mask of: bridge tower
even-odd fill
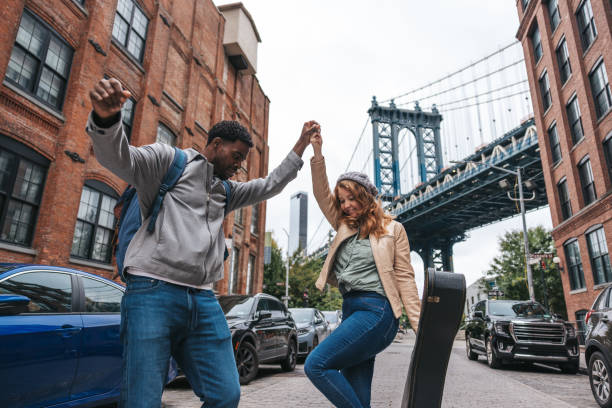
[[[402,129],[408,129],[415,137],[420,181],[425,182],[439,173],[443,167],[442,151],[440,139],[440,124],[442,117],[435,107],[430,112],[426,112],[421,109],[417,102],[414,110],[398,109],[392,100],[389,107],[379,106],[375,97],[373,97],[371,107],[368,111],[373,126],[374,172],[375,183],[384,201],[391,201],[400,194],[400,176],[398,136]]]
[[[372,97],[372,107],[368,111],[373,127],[374,173],[375,183],[384,202],[390,202],[400,195],[400,174],[398,136],[403,129],[409,130],[415,138],[420,182],[424,183],[439,174],[443,166],[442,149],[440,139],[440,124],[442,120],[442,116],[434,105],[431,112],[422,111],[417,101],[414,110],[400,109],[391,101],[389,107],[379,106],[376,97]],[[423,260],[425,268],[433,267],[437,270],[453,271],[452,248],[454,243],[463,240],[464,236],[458,237],[439,237],[425,241],[410,239],[413,250],[417,251]]]

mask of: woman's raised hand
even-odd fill
[[[321,158],[322,156],[322,136],[321,138],[320,126],[316,131],[311,134],[310,138],[310,142],[313,148],[315,156],[315,158]]]

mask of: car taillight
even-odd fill
[[[589,310],[586,315],[585,318],[585,324],[588,324],[589,320],[591,316],[594,311],[595,310]]]

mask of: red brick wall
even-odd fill
[[[553,225],[553,236],[558,255],[561,259],[565,270],[561,274],[569,318],[574,320],[576,311],[589,308],[603,285],[595,285],[586,241],[585,232],[591,227],[599,224],[603,225],[609,250],[612,242],[612,187],[601,143],[612,131],[612,113],[608,112],[604,117],[597,119],[588,74],[600,58],[603,58],[609,78],[612,71],[612,13],[609,0],[590,0],[598,33],[592,45],[583,53],[575,12],[580,4],[580,0],[558,1],[561,21],[558,27],[552,31],[546,2],[532,0],[524,12],[519,0],[517,5],[520,21],[517,37],[523,46],[541,152],[542,163]],[[573,238],[578,239],[586,287],[580,290],[570,291],[570,287],[563,244]],[[587,154],[590,159],[594,177],[597,200],[585,207],[578,171],[578,164]],[[573,146],[565,105],[575,93],[578,98],[585,138]],[[572,74],[565,84],[561,83],[555,49],[564,36],[567,43]],[[563,221],[557,189],[557,184],[565,176],[567,181],[573,216]],[[542,103],[538,80],[545,69],[548,74],[551,89],[552,105],[546,112],[542,112]],[[556,122],[562,155],[562,160],[554,166],[547,131],[553,122]],[[530,34],[536,23],[539,28],[542,40],[543,56],[536,64]]]
[[[92,267],[71,262],[70,253],[81,192],[86,179],[95,179],[106,183],[119,194],[126,184],[100,166],[93,155],[90,140],[83,130],[91,108],[87,91],[104,75],[118,78],[132,93],[136,102],[131,140],[135,146],[155,142],[158,121],[164,123],[176,134],[178,146],[202,151],[206,144],[208,129],[221,119],[237,119],[251,131],[256,146],[250,155],[247,168],[236,177],[242,181],[267,175],[267,159],[263,161],[258,152],[267,152],[267,126],[269,103],[255,76],[240,74],[229,64],[223,48],[224,19],[211,0],[143,0],[138,2],[149,20],[143,63],[135,62],[111,36],[118,0],[87,1],[83,8],[72,0],[9,0],[0,3],[0,11],[4,23],[0,29],[0,74],[4,78],[24,6],[46,23],[75,50],[62,112],[44,108],[32,98],[15,91],[5,84],[0,85],[0,133],[13,139],[43,155],[50,161],[32,246],[21,251],[0,243],[0,260],[60,265],[78,268],[109,277],[112,273],[112,265]],[[261,291],[263,277],[263,231],[260,239],[249,235],[250,218],[246,217],[244,230],[232,228],[233,215],[229,215],[225,228],[226,235],[238,235],[233,237],[242,248],[240,263],[240,282],[245,281],[249,253],[257,256],[254,292]],[[63,151],[77,152],[86,163],[74,162]],[[260,207],[260,232],[265,230],[265,202]],[[88,40],[92,40],[100,45],[106,56],[96,51]],[[216,286],[220,292],[228,291],[225,279]]]

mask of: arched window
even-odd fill
[[[87,180],[83,188],[73,238],[71,256],[106,263],[111,263],[112,257],[112,242],[116,220],[113,211],[118,197],[114,190],[105,184],[95,180]]]
[[[31,244],[43,191],[49,162],[46,158],[12,139],[0,135],[0,240],[14,244],[30,247]]]

